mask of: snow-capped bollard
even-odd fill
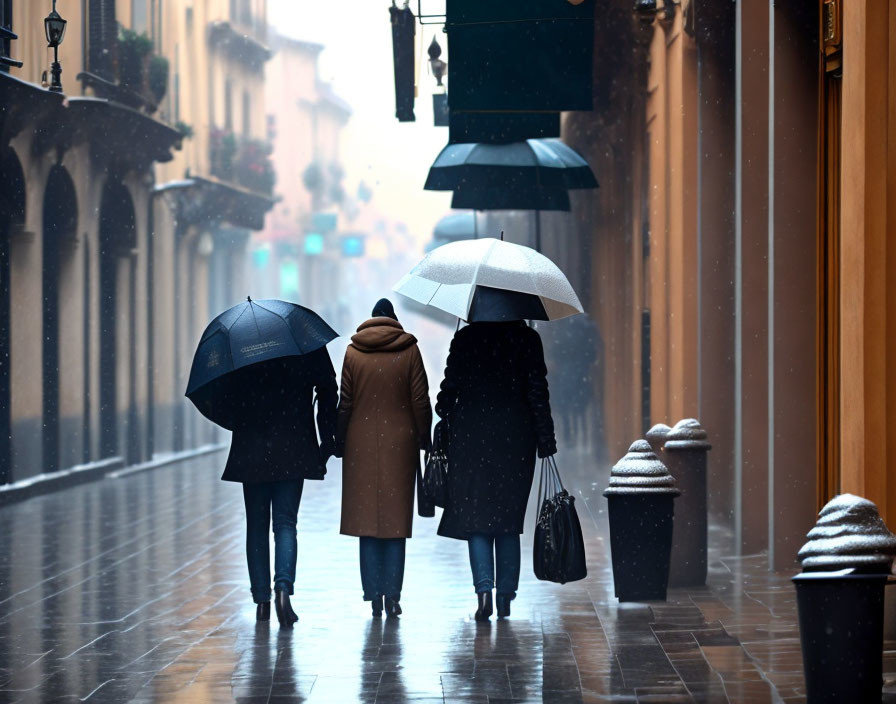
[[[669,564],[673,527],[673,500],[681,492],[674,486],[675,480],[653,451],[647,441],[642,439],[632,444],[627,454],[612,468],[609,487],[602,493],[608,499],[611,552],[616,597],[621,601],[665,600],[669,573]]]
[[[707,452],[711,447],[705,430],[696,419],[683,419],[672,428],[665,438],[663,458],[681,491],[681,496],[677,503],[673,537],[669,583],[672,587],[705,585],[707,574]]]
[[[808,703],[881,701],[884,603],[884,590],[896,551],[896,538],[882,521],[875,503],[850,494],[842,494],[831,500],[821,511],[817,523],[808,534],[808,541],[798,553],[804,571],[792,578],[796,588],[801,645]]]
[[[668,433],[672,430],[669,426],[663,423],[658,423],[650,428],[645,435],[645,439],[647,440],[655,454],[660,457]]]

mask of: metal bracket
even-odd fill
[[[446,21],[446,14],[424,14],[422,7],[424,0],[417,0],[418,11],[417,18],[420,24],[424,26],[427,25],[437,25],[441,24],[444,25]]]

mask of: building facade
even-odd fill
[[[895,380],[886,365],[896,329],[890,321],[895,283],[887,273],[896,250],[887,246],[894,174],[892,118],[896,12],[887,2],[820,2],[724,3],[684,0],[680,3],[618,2],[600,11],[595,34],[595,112],[566,115],[565,139],[586,153],[602,185],[595,198],[576,204],[580,248],[590,253],[588,300],[606,341],[605,412],[611,455],[621,456],[629,442],[655,423],[699,416],[711,435],[710,509],[732,532],[733,548],[749,553],[767,550],[772,567],[790,567],[818,508],[835,493],[852,492],[876,501],[886,520],[896,512],[896,484],[887,468]]]
[[[4,183],[0,222],[0,485],[73,469],[89,471],[150,460],[155,453],[194,447],[212,438],[212,432],[182,401],[193,348],[210,313],[230,298],[231,272],[241,272],[248,229],[259,228],[272,201],[265,177],[241,183],[235,156],[227,169],[213,167],[212,129],[227,122],[226,87],[230,81],[236,128],[246,140],[264,131],[261,68],[268,55],[261,33],[266,25],[264,3],[119,1],[57,2],[57,10],[68,23],[59,51],[63,92],[47,91],[49,55],[42,23],[52,4],[3,0],[0,24],[4,27],[0,79],[0,179]]]

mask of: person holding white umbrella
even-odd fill
[[[487,620],[493,612],[492,590],[496,588],[497,617],[510,616],[510,603],[516,596],[520,570],[520,537],[537,457],[549,457],[557,452],[542,345],[538,333],[523,322],[528,319],[551,320],[583,311],[566,277],[549,259],[529,248],[490,238],[450,243],[433,251],[394,287],[396,291],[423,303],[439,307],[471,323],[454,334],[435,410],[441,420],[435,431],[437,443],[447,438],[447,502],[438,531],[440,535],[467,541],[477,601],[476,620]]]

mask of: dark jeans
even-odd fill
[[[298,510],[303,488],[303,480],[293,480],[257,483],[244,483],[243,487],[247,524],[246,552],[252,596],[256,604],[271,600],[270,547],[269,532],[273,524],[275,548],[274,585],[276,589],[292,594],[296,571],[297,551],[296,526]]]
[[[364,601],[371,601],[377,597],[384,596],[399,600],[403,581],[406,542],[405,538],[384,539],[364,536],[359,538],[360,550],[360,567]]]
[[[511,534],[494,536],[482,534],[473,534],[468,539],[469,555],[475,590],[477,593],[488,592],[497,587],[497,594],[505,594],[513,598],[518,588],[521,560],[519,535]]]

